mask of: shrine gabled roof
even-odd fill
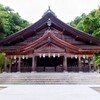
[[[5,38],[0,41],[0,45],[2,46],[8,43],[9,44],[11,44],[15,42],[15,43],[19,41],[21,41],[22,38],[25,38],[26,40],[27,37],[34,36],[39,29],[46,27],[48,27],[48,24],[52,24],[55,25],[56,28],[62,31],[65,31],[65,35],[67,30],[67,32],[70,32],[70,34],[74,35],[74,36],[86,41],[91,42],[97,45],[100,45],[100,39],[96,38],[95,38],[92,36],[88,34],[78,30],[66,24],[57,18],[55,14],[49,9],[43,16],[40,20],[33,24],[20,31]]]
[[[34,46],[38,44],[44,40],[46,38],[48,38],[48,40],[52,38],[53,39],[60,44],[65,47],[65,50],[67,46],[69,48],[77,51],[81,49],[80,48],[73,45],[62,40],[57,37],[51,33],[48,33],[46,34],[32,43],[25,46],[19,49],[21,50],[25,50],[29,49]],[[49,40],[48,42],[50,42]]]
[[[71,50],[77,52],[75,51],[79,52],[77,51],[82,50],[80,48],[75,46],[60,39],[51,33],[46,33],[48,34],[43,34],[45,35],[41,37],[35,41],[25,46],[24,46],[21,48],[15,50],[11,50],[11,52],[10,50],[6,50],[6,52],[10,52],[21,54],[24,52],[25,54],[26,51],[30,51],[32,47],[33,51],[34,53],[34,51],[37,47],[40,48],[41,46],[38,47],[39,44],[43,42],[42,46],[45,44],[53,44],[61,48],[65,49],[65,50],[69,48]],[[52,38],[55,42],[54,44],[53,41],[50,41]],[[46,43],[42,41],[46,40],[44,39],[47,39]],[[58,44],[57,45],[57,43],[58,43]]]

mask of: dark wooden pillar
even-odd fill
[[[67,57],[68,56],[64,55],[63,64],[64,71],[67,71]]]
[[[21,57],[18,57],[18,72],[22,71],[21,70]]]
[[[83,58],[83,64],[85,68],[85,58]]]
[[[11,72],[12,64],[12,58],[10,58],[10,61],[9,72]]]
[[[35,57],[36,56],[32,55],[32,71],[35,71]]]
[[[94,54],[92,62],[93,64],[94,71],[96,71],[96,65],[95,60],[95,56]]]
[[[37,56],[35,56],[34,61],[34,70],[36,70],[37,62]]]
[[[7,72],[7,57],[5,57],[4,66],[4,71]]]
[[[81,56],[79,56],[78,59],[78,65],[79,71],[82,71],[81,59]]]
[[[91,71],[91,64],[90,63],[91,59],[92,58],[88,57],[88,60],[89,72]]]

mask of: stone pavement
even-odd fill
[[[4,87],[6,86],[7,88],[0,90],[0,100],[100,100],[100,93],[91,88],[92,87],[100,87],[100,85],[0,85],[0,87]]]

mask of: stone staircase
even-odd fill
[[[55,85],[58,84],[79,84],[86,85],[84,84],[89,85],[100,85],[100,73],[85,73],[81,72],[77,73],[69,73],[65,72],[59,73],[39,73],[33,72],[31,73],[1,73],[0,76],[0,84],[29,84],[27,85],[32,84],[55,84]]]

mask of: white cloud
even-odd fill
[[[40,19],[43,14],[48,8],[49,4],[50,5],[52,10],[54,11],[58,18],[59,18],[65,22],[66,22],[66,23],[71,21],[72,20],[77,16],[79,16],[83,13],[89,13],[91,10],[99,8],[98,7],[99,4],[100,6],[100,0],[0,0],[0,3],[6,6],[10,6],[12,8],[22,16],[22,18],[23,18],[31,22],[35,22]]]

